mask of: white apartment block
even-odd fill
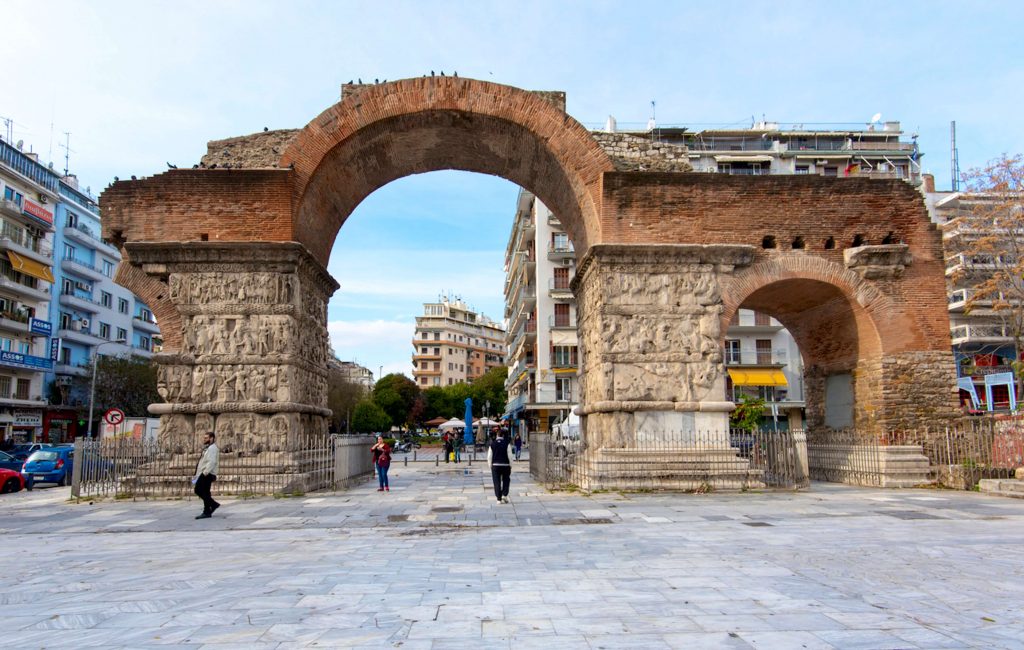
[[[445,298],[435,303],[424,303],[424,315],[416,317],[416,327],[412,344],[414,349],[412,359],[414,380],[421,389],[433,386],[448,386],[458,383],[471,382],[485,374],[490,368],[505,366],[505,331],[501,325],[469,308],[462,300]]]
[[[506,251],[505,314],[508,324],[509,375],[506,385],[509,394],[506,415],[516,420],[518,426],[529,431],[544,431],[563,419],[578,402],[578,341],[576,327],[576,303],[570,284],[575,272],[575,251],[556,215],[530,193],[521,190],[511,233]]]

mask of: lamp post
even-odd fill
[[[382,377],[382,370],[383,366],[381,364],[379,367],[378,378],[378,380],[379,382]]]
[[[87,436],[90,440],[93,436],[93,419],[96,375],[100,348],[106,345],[115,344],[126,344],[126,339],[120,339],[115,341],[108,341],[98,344],[95,348],[93,361],[89,408],[88,431]]]

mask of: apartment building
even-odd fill
[[[808,174],[835,177],[864,176],[875,178],[900,178],[917,185],[921,182],[920,154],[914,134],[909,142],[904,140],[900,123],[896,121],[853,124],[783,124],[763,121],[741,129],[713,129],[693,131],[685,127],[656,128],[642,134],[659,141],[687,146],[690,161],[695,171],[747,175]]]
[[[367,390],[372,390],[375,384],[374,376],[371,370],[356,363],[351,361],[342,361],[333,357],[328,359],[328,368],[337,372],[347,383],[359,385]]]
[[[422,389],[434,386],[447,386],[463,382],[470,382],[484,375],[489,369],[505,366],[505,332],[502,326],[482,314],[476,312],[459,299],[449,299],[446,295],[439,302],[425,303],[423,315],[416,318],[416,326],[412,344],[414,349],[412,359],[414,380]]]
[[[521,190],[506,251],[505,314],[508,324],[507,340],[509,359],[509,373],[506,385],[508,400],[505,416],[516,421],[517,426],[526,431],[549,430],[552,425],[564,419],[579,400],[578,377],[578,341],[576,329],[576,303],[570,284],[575,272],[575,251],[557,216],[527,190]]]
[[[129,290],[116,284],[113,279],[121,255],[117,248],[101,239],[101,215],[95,199],[78,185],[74,175],[61,178],[58,185],[59,200],[56,206],[56,230],[53,247],[60,262],[55,269],[57,291],[52,294],[50,308],[54,330],[54,365],[46,380],[52,382],[51,407],[45,417],[43,434],[49,440],[70,441],[78,432],[78,409],[88,405],[87,381],[74,381],[75,377],[90,378],[94,354],[151,356],[160,343],[160,330],[149,307]]]
[[[957,382],[963,407],[977,410],[999,410],[1012,409],[1016,403],[1013,363],[1021,358],[1022,351],[1015,349],[1012,326],[1007,320],[1007,313],[993,310],[996,300],[1013,303],[1018,296],[992,296],[982,300],[975,299],[975,287],[995,270],[1014,265],[1014,252],[1024,245],[1024,234],[1011,229],[1004,229],[1005,237],[1015,238],[1016,243],[1008,243],[1005,251],[994,251],[990,254],[971,253],[971,244],[980,237],[992,234],[996,225],[989,229],[980,228],[978,221],[969,216],[978,207],[986,211],[995,197],[967,192],[935,192],[932,179],[925,178],[925,200],[932,220],[942,231],[952,345],[957,367]],[[1011,257],[1007,259],[997,259],[998,255]]]
[[[41,436],[44,410],[47,405],[45,394],[45,373],[53,367],[48,340],[52,330],[49,307],[54,278],[53,267],[54,206],[59,200],[59,177],[39,162],[37,155],[23,152],[20,147],[0,140],[0,185],[3,193],[0,202],[0,338],[0,435],[3,439],[34,440]]]

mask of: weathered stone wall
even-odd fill
[[[689,161],[688,150],[685,146],[653,141],[649,138],[625,133],[610,133],[595,131],[591,134],[611,158],[617,172],[690,172],[693,168]]]
[[[280,129],[207,142],[207,154],[202,157],[199,166],[203,168],[249,169],[278,167],[281,156],[298,133],[299,129]]]

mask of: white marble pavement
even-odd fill
[[[196,521],[197,501],[68,503],[66,487],[0,496],[0,529],[5,558],[0,583],[0,646],[7,648],[293,648],[685,648],[1024,648],[1024,501],[961,492],[916,490],[884,491],[817,483],[801,493],[617,494],[548,493],[529,480],[524,463],[515,468],[511,505],[496,505],[484,466],[393,466],[391,493],[378,493],[370,482],[346,492],[282,499],[226,500],[213,519]]]

